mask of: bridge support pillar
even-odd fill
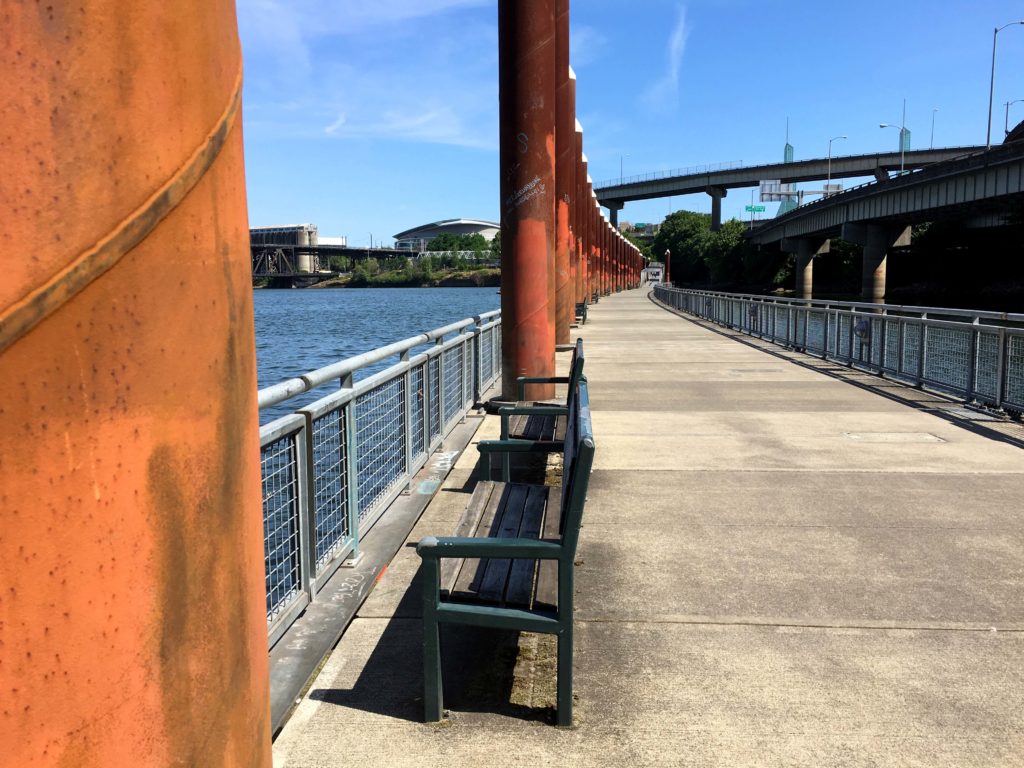
[[[555,0],[499,0],[499,98],[502,237],[502,313],[503,399],[517,400],[517,376],[552,377],[555,369],[555,201],[556,45]],[[528,386],[527,399],[547,399],[554,396],[553,384]]]
[[[721,199],[727,196],[727,189],[723,187],[714,187],[710,186],[705,189],[707,194],[711,197],[711,203],[712,207],[711,214],[711,231],[718,231],[721,227]]]
[[[887,256],[890,248],[908,246],[911,240],[911,227],[907,225],[869,224],[865,225],[845,224],[842,229],[842,238],[863,246],[862,279],[861,295],[863,300],[878,303],[884,303],[886,291]]]
[[[796,281],[795,289],[798,297],[804,299],[813,299],[813,261],[815,257],[829,253],[831,240],[819,238],[795,238],[782,240],[782,250],[795,255],[796,261],[795,273]]]
[[[608,208],[609,214],[609,220],[612,227],[618,230],[618,212],[624,208],[624,203],[620,203],[615,201],[605,201],[603,204]]]

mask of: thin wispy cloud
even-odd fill
[[[681,68],[690,29],[686,23],[686,8],[680,5],[677,14],[677,20],[667,44],[667,67],[664,75],[652,83],[643,91],[642,100],[653,111],[665,111],[678,105]]]
[[[464,9],[487,4],[485,0],[383,0],[357,5],[335,0],[240,0],[239,8],[246,58],[246,130],[253,135],[277,138],[363,138],[493,149],[497,143],[497,31],[493,21],[465,15]],[[448,14],[463,10],[459,25],[452,24]]]

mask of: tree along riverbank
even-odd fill
[[[311,288],[369,288],[400,287],[416,288],[427,287],[500,287],[501,270],[497,268],[484,268],[468,270],[456,270],[438,273],[404,269],[386,271],[373,274],[358,271],[314,284]]]

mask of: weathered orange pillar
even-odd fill
[[[556,135],[556,238],[555,261],[556,321],[556,344],[568,344],[570,337],[570,325],[574,318],[574,305],[570,275],[570,207],[572,203],[575,165],[575,113],[572,105],[569,59],[570,0],[556,0]]]
[[[0,31],[0,158],[0,245],[6,255],[0,298],[0,728],[4,766],[271,766],[263,543],[251,277],[240,115],[242,65],[233,0],[183,0],[173,3],[88,0],[82,4],[5,3]]]
[[[555,366],[555,81],[555,0],[499,0],[499,56],[500,178],[502,217],[502,309],[503,399],[517,399],[516,377],[521,376],[554,376]],[[527,396],[535,400],[554,397],[554,386],[545,384],[528,387]]]
[[[589,303],[589,299],[586,295],[587,268],[586,252],[587,235],[584,215],[586,210],[585,186],[586,170],[582,150],[582,127],[577,119],[576,124],[576,160],[575,193],[573,209],[575,232],[575,252],[574,257],[576,264],[576,303]],[[575,102],[575,77],[571,81],[571,91]]]

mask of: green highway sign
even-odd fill
[[[762,205],[756,206],[748,205],[744,207],[747,212],[764,212],[766,209],[766,207]]]

